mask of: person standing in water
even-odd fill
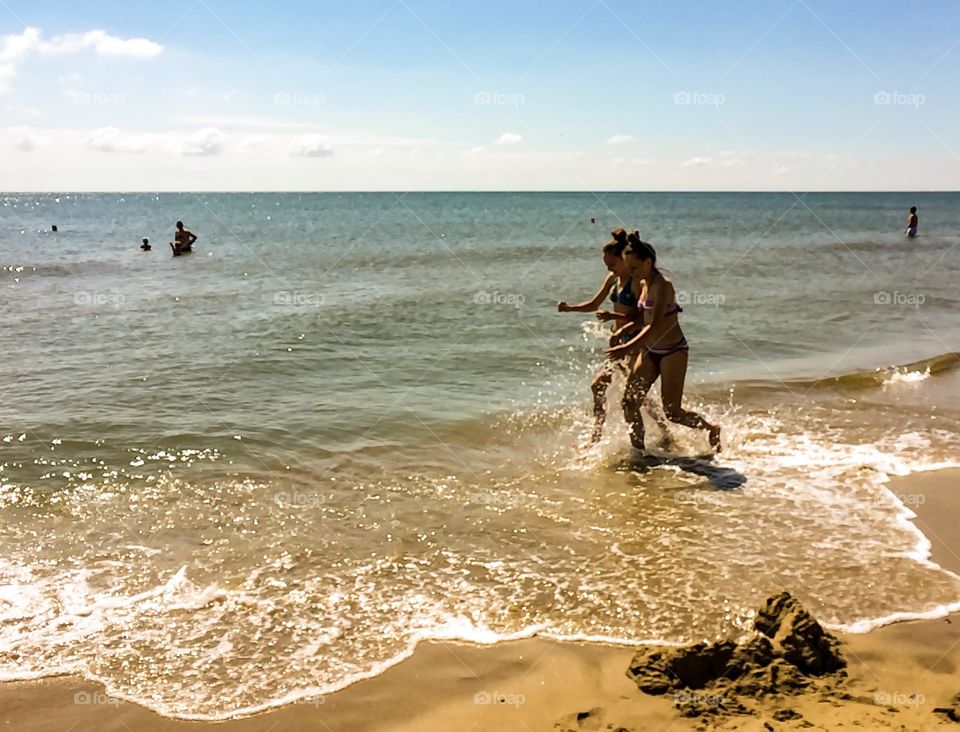
[[[173,244],[174,256],[184,253],[192,251],[192,246],[198,237],[189,230],[185,228],[182,221],[176,221],[175,239]]]
[[[915,206],[910,208],[905,234],[907,238],[915,238],[917,234],[919,219],[917,212],[917,208]]]
[[[560,300],[557,305],[558,312],[596,312],[598,319],[605,322],[612,320],[627,324],[636,318],[637,303],[622,254],[627,244],[627,232],[619,227],[611,232],[612,239],[602,247],[602,258],[608,273],[600,288],[591,300],[572,305]],[[617,365],[626,371],[627,363],[608,361],[596,374],[591,384],[595,423],[590,442],[597,442],[601,436],[606,417],[606,393],[611,383]],[[620,327],[611,336],[609,345],[613,346],[629,340],[633,332]],[[600,306],[609,295],[614,311],[599,310]],[[657,422],[666,436],[666,426],[660,418]]]
[[[645,449],[641,407],[648,392],[659,377],[661,383],[661,394],[666,418],[672,422],[708,432],[710,445],[716,451],[720,451],[720,427],[707,422],[700,414],[683,409],[682,402],[689,347],[676,317],[683,309],[677,304],[673,284],[656,268],[656,251],[632,232],[624,252],[624,258],[638,302],[639,316],[636,322],[625,325],[635,334],[626,342],[610,347],[606,352],[611,359],[633,358],[622,403],[625,417],[630,426],[631,443],[639,450]]]

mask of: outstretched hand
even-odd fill
[[[604,322],[617,319],[617,314],[613,312],[605,310],[601,310],[596,313],[597,320]]]
[[[559,301],[557,304],[557,310],[560,312],[569,312],[569,305],[564,301]]]
[[[613,346],[604,350],[604,352],[609,359],[613,360],[617,360],[627,355],[630,349],[624,344]]]

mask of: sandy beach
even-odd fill
[[[439,729],[471,731],[577,729],[674,730],[701,729],[840,729],[849,728],[915,730],[950,728],[955,723],[933,709],[951,707],[953,697],[960,689],[956,671],[960,664],[960,621],[956,616],[893,624],[863,635],[841,635],[842,651],[848,662],[847,679],[815,693],[754,701],[758,714],[689,719],[676,713],[673,694],[656,697],[643,694],[624,673],[635,649],[534,639],[504,643],[490,647],[435,643],[421,644],[412,657],[375,678],[360,682],[329,696],[290,705],[250,717],[220,722],[196,722],[164,718],[140,706],[107,697],[99,685],[68,677],[0,685],[0,718],[5,728],[28,732],[147,730],[151,732],[216,729],[238,732],[302,730],[389,730],[397,732]],[[932,541],[932,560],[951,571],[960,572],[960,539],[954,530],[960,515],[959,470],[920,473],[891,481],[890,488],[916,509],[916,523]]]

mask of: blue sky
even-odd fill
[[[386,0],[348,4],[292,2],[246,4],[216,1],[40,3],[4,0],[0,7],[0,187],[6,190],[374,190],[389,189],[794,190],[959,189],[960,149],[957,79],[960,62],[960,5],[940,2],[778,0],[712,3],[599,0],[499,3]]]

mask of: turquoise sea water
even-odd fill
[[[913,496],[893,496],[884,486],[887,475],[958,464],[960,393],[958,303],[960,194],[623,194],[475,193],[453,194],[66,194],[6,194],[0,212],[4,397],[0,417],[0,673],[6,679],[76,671],[165,714],[215,718],[332,690],[395,663],[423,637],[489,642],[530,633],[621,642],[684,641],[733,633],[767,592],[789,588],[833,626],[859,630],[900,613],[940,612],[960,600],[960,579],[928,563],[924,538],[906,521]],[[555,301],[588,299],[603,279],[599,247],[617,225],[640,229],[675,281],[691,351],[687,401],[724,426],[726,450],[711,461],[702,437],[677,427],[678,452],[643,464],[629,447],[613,387],[607,438],[591,451],[575,447],[589,424],[589,380],[602,360],[603,330],[588,316],[556,313]],[[174,260],[166,243],[178,218],[200,236],[195,253]],[[921,237],[908,243],[901,233],[909,205],[920,208]],[[144,235],[155,245],[148,254],[136,248]]]

